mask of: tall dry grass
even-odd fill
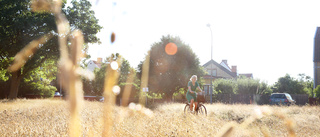
[[[289,136],[288,123],[293,125],[293,131],[296,136],[320,136],[320,108],[317,106],[292,106],[288,107],[282,106],[264,106],[244,105],[206,104],[208,111],[208,116],[201,116],[183,113],[184,104],[174,103],[172,104],[163,104],[155,106],[152,110],[147,109],[137,105],[131,105],[127,107],[114,106],[110,118],[113,118],[110,136],[219,136],[229,130],[231,136]],[[0,136],[70,136],[69,131],[70,105],[68,102],[60,100],[48,100],[30,100],[2,101],[0,104]],[[82,136],[103,136],[104,124],[104,103],[98,102],[89,102],[85,101],[80,114]],[[250,122],[245,128],[243,124],[252,116],[259,117]],[[289,123],[285,119],[290,120]]]
[[[80,114],[83,104],[83,98],[82,83],[79,75],[81,75],[89,79],[93,79],[92,72],[87,72],[79,67],[80,61],[84,56],[82,51],[84,42],[83,35],[81,30],[75,30],[71,32],[70,25],[65,15],[61,10],[62,4],[62,0],[31,0],[31,10],[34,12],[46,12],[54,15],[57,27],[57,34],[55,34],[58,38],[60,57],[58,65],[59,71],[59,78],[61,85],[68,95],[69,109],[70,113],[69,122],[69,135],[75,137],[82,136],[83,130],[80,128],[82,119],[81,120]],[[103,121],[103,127],[102,135],[107,137],[112,135],[113,131],[112,130],[114,118],[113,117],[114,113],[115,95],[113,90],[117,83],[119,75],[118,69],[122,59],[118,58],[107,66],[104,87],[104,93],[105,101],[103,110],[103,118],[99,121]],[[15,72],[24,66],[25,62],[33,56],[39,47],[39,44],[44,44],[53,37],[53,32],[44,35],[40,38],[32,41],[27,45],[18,53],[16,55],[13,64],[8,67],[9,72]],[[147,56],[143,66],[143,71],[141,83],[141,87],[146,87],[148,79],[149,64]],[[127,90],[123,97],[124,102],[128,99],[130,91]],[[115,34],[112,33],[111,43],[115,41]],[[10,98],[15,98],[16,95],[10,93]],[[144,102],[144,97],[141,97],[141,102]],[[131,82],[129,78],[127,82]],[[126,87],[126,89],[130,89],[130,87]]]
[[[128,136],[318,136],[320,131],[318,125],[320,125],[319,107],[306,106],[302,107],[295,106],[289,107],[277,107],[245,105],[225,105],[221,104],[207,105],[208,116],[201,116],[183,113],[184,104],[165,104],[156,106],[152,111],[141,105],[131,104],[127,107],[124,107],[128,102],[123,103],[122,107],[115,106],[115,94],[113,94],[113,88],[116,84],[119,74],[117,68],[113,68],[109,65],[106,71],[104,90],[105,103],[95,102],[83,102],[82,85],[80,78],[80,74],[86,74],[79,66],[79,62],[82,56],[83,38],[81,30],[76,30],[70,33],[70,26],[65,16],[61,10],[62,0],[32,0],[31,7],[34,12],[48,12],[55,16],[57,27],[60,52],[59,67],[60,74],[58,79],[63,83],[62,87],[68,92],[68,101],[54,100],[2,100],[0,106],[0,136],[73,136],[77,137],[82,136]],[[7,69],[13,72],[21,68],[27,60],[36,52],[39,44],[45,44],[53,35],[51,32],[31,42],[15,56],[14,63]],[[147,86],[149,66],[149,53],[143,64],[143,72],[141,82],[141,89]],[[127,101],[130,93],[127,89],[122,99]],[[141,90],[140,104],[143,104],[144,100],[143,94]],[[88,75],[83,75],[89,79],[94,77]],[[113,38],[111,42],[114,42],[115,34],[113,33]],[[121,59],[114,61],[120,64]],[[71,46],[67,46],[69,41]],[[133,80],[128,79],[129,82]]]

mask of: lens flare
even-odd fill
[[[135,110],[137,111],[141,111],[142,109],[142,105],[138,104],[135,106]]]
[[[168,55],[172,55],[176,54],[177,50],[177,48],[176,44],[172,43],[168,43],[165,47],[165,51]]]
[[[111,36],[110,40],[111,38],[111,43],[114,43],[115,39],[115,37],[116,37],[114,32],[112,32]]]
[[[128,107],[130,108],[128,109],[135,110],[136,106],[136,104],[132,102],[131,102]]]
[[[117,70],[119,66],[117,62],[116,61],[112,61],[114,62],[111,62],[111,67],[113,70]]]
[[[121,88],[117,85],[113,87],[112,90],[115,95],[119,95],[120,93]]]

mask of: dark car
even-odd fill
[[[104,97],[102,96],[84,96],[84,100],[93,101],[105,102],[104,101]]]
[[[55,92],[54,97],[55,98],[59,98],[59,99],[63,97],[64,96],[59,93],[61,92]]]
[[[287,93],[273,93],[270,97],[269,101],[271,105],[275,105],[273,104],[280,105],[292,105],[296,103],[296,101],[292,99],[291,95]]]

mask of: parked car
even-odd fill
[[[104,97],[103,96],[99,96],[98,98],[97,96],[98,101],[103,102],[104,102]]]
[[[274,93],[270,96],[269,103],[270,101],[270,105],[275,105],[273,104],[280,105],[292,105],[296,103],[296,101],[292,99],[291,95],[287,93]]]
[[[61,92],[55,92],[54,97],[55,98],[59,99],[63,97],[64,96],[59,93]]]
[[[84,99],[90,101],[95,101],[104,102],[104,97],[102,96],[84,96]]]

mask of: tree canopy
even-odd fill
[[[288,74],[287,74],[283,77],[281,77],[277,80],[279,81],[275,83],[274,88],[275,86],[274,92],[288,93],[291,94],[307,94],[304,91],[304,87],[302,83],[301,83],[296,79],[292,77]]]
[[[0,8],[0,45],[1,43],[0,56],[1,60],[6,63],[1,65],[1,78],[3,81],[8,79],[2,77],[9,77],[11,81],[11,87],[18,87],[14,90],[17,92],[21,81],[24,77],[31,77],[36,69],[47,60],[52,61],[56,63],[60,55],[59,50],[57,28],[53,14],[42,12],[31,12],[32,8],[30,5],[30,0],[0,0],[1,7]],[[94,43],[99,42],[99,38],[96,37],[97,32],[99,32],[102,27],[98,23],[98,19],[95,18],[94,13],[91,9],[91,4],[86,0],[72,0],[72,6],[62,9],[69,21],[71,27],[71,31],[75,29],[80,29],[83,31],[85,43]],[[36,53],[34,53],[21,69],[16,72],[9,74],[6,68],[11,64],[14,57],[21,49],[33,40],[38,38],[43,35],[48,33],[50,32],[55,36],[44,44],[40,44]],[[45,72],[49,70],[41,70]],[[14,99],[17,96],[13,96]]]
[[[157,93],[165,93],[165,97],[170,99],[175,91],[181,88],[185,88],[187,85],[187,83],[192,75],[196,75],[201,76],[205,73],[203,69],[200,65],[199,60],[197,56],[192,50],[189,45],[185,44],[179,37],[174,37],[169,35],[162,37],[160,42],[157,42],[151,45],[150,54],[149,73],[148,84],[149,91]],[[138,66],[138,74],[141,78],[142,71],[143,61]],[[167,47],[172,46],[174,47]]]
[[[285,92],[291,94],[307,94],[310,96],[308,97],[313,97],[313,81],[310,76],[306,76],[305,74],[299,74],[297,79],[291,76],[288,74],[287,73],[284,77],[280,77],[276,83],[274,85],[274,92]]]

